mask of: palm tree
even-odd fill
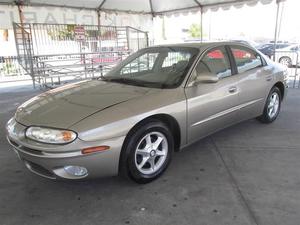
[[[188,32],[192,38],[200,38],[201,36],[201,26],[199,24],[195,24],[195,23],[191,25],[189,30],[188,31]]]

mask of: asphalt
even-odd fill
[[[180,152],[175,154],[171,165],[163,176],[150,184],[141,185],[116,177],[76,182],[64,181],[54,181],[41,178],[27,171],[18,159],[6,141],[4,127],[6,122],[13,114],[16,107],[21,103],[41,91],[28,87],[15,89],[0,89],[0,225],[93,225],[98,224],[111,225],[123,224],[150,225],[249,225],[294,225],[299,224],[300,218],[300,107],[300,89],[291,89],[283,106],[280,116],[273,124],[267,125],[262,124],[255,120],[250,120],[219,132],[202,140]]]

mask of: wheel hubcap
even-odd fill
[[[271,119],[275,117],[276,116],[279,109],[279,95],[275,92],[271,94],[270,100],[268,106],[268,114]]]
[[[284,58],[284,59],[281,60],[281,64],[286,65],[284,66],[289,66],[290,64],[290,63],[289,59]]]
[[[151,150],[153,151],[150,151],[150,156],[153,157],[156,155],[156,151],[155,150]]]
[[[140,141],[137,146],[135,153],[135,163],[136,167],[141,173],[146,174],[152,174],[159,170],[161,168],[165,161],[167,157],[168,149],[168,143],[167,139],[164,134],[163,134],[159,132],[153,132],[146,134]]]

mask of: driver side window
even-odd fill
[[[219,47],[213,49],[206,53],[206,54],[198,64],[196,67],[196,71],[199,76],[201,76],[201,74],[206,74],[210,73],[215,75],[220,79],[228,77],[232,75],[232,73],[229,59],[227,55],[226,51],[224,47]]]

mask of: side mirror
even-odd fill
[[[219,79],[215,74],[209,73],[200,73],[202,74],[197,74],[196,78],[192,81],[192,85],[196,85],[200,83],[217,83]]]

